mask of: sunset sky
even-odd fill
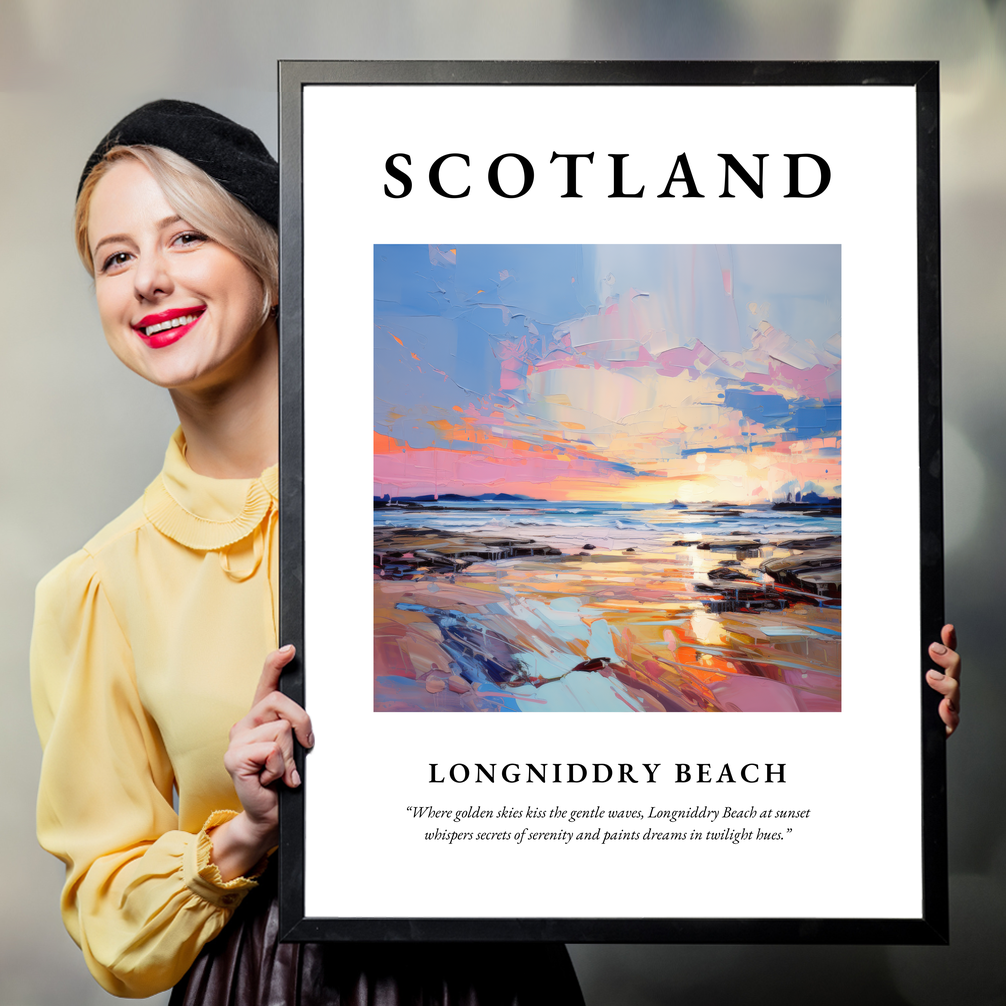
[[[411,245],[375,247],[375,482],[374,495],[513,493],[554,500],[765,502],[795,490],[841,495],[840,246],[679,246]]]

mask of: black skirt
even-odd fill
[[[268,871],[259,887],[249,894],[220,935],[205,946],[187,974],[172,992],[169,1006],[583,1006],[582,994],[565,945],[545,943],[279,943],[278,910],[273,869]]]

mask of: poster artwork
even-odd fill
[[[841,710],[841,247],[837,245],[374,245],[374,711],[832,712]]]

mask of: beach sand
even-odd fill
[[[379,710],[634,711],[836,711],[840,709],[841,612],[834,597],[816,598],[784,588],[759,568],[768,559],[799,558],[802,551],[762,542],[672,543],[667,535],[642,537],[630,530],[606,529],[588,542],[575,529],[528,528],[529,537],[504,539],[490,533],[454,535],[431,528],[378,530],[374,555],[390,567],[375,566],[375,708]],[[836,548],[808,554],[839,555]]]

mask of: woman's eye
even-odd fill
[[[198,232],[191,231],[185,232],[177,236],[174,240],[175,244],[182,247],[190,247],[197,244],[205,242],[207,240],[206,236]]]
[[[106,272],[113,271],[130,260],[130,254],[126,252],[119,252],[111,255],[105,259],[102,268],[102,272]]]

